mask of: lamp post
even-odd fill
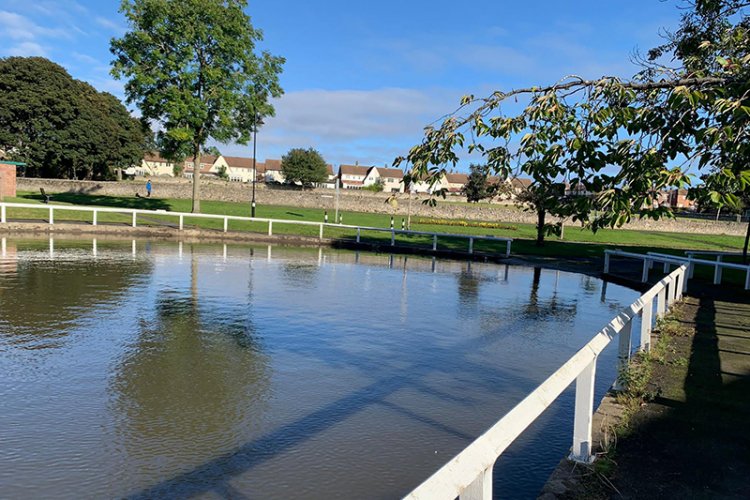
[[[257,130],[257,113],[254,108],[253,137],[253,170],[252,189],[251,212],[251,217],[255,218],[256,212],[256,182],[257,178],[256,159]]]

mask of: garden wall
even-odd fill
[[[450,197],[448,202],[440,200],[436,207],[429,207],[415,197],[411,203],[411,214],[415,216],[437,218],[454,218],[535,224],[535,216],[512,205],[482,203],[469,205],[453,202],[466,200],[461,197]],[[138,193],[145,196],[145,181],[104,182],[25,178],[17,178],[17,191],[26,191],[37,194],[42,187],[48,194],[59,193],[78,193],[94,195],[125,196],[134,197]],[[297,190],[270,187],[259,183],[256,187],[256,200],[259,205],[268,204],[327,209],[333,212],[335,201],[335,191],[331,189]],[[745,235],[746,224],[742,223],[704,220],[677,219],[657,221],[635,221],[627,225],[625,229],[713,234]],[[339,196],[339,209],[344,212],[351,211],[392,214],[404,218],[409,211],[408,195],[398,194],[398,204],[396,208],[385,202],[389,194],[364,191],[351,191],[341,189]],[[252,185],[208,179],[201,179],[201,199],[208,200],[250,203]],[[154,198],[190,198],[192,194],[192,182],[186,179],[152,178]]]

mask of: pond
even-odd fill
[[[0,271],[0,498],[162,497],[243,498],[397,498],[409,492],[506,413],[637,296],[637,292],[583,275],[536,268],[308,248],[107,240],[40,240],[3,238]],[[497,496],[533,499],[572,441],[572,390],[568,390],[496,463],[494,478]],[[598,360],[597,401],[615,377],[615,348],[609,347]]]

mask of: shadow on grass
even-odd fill
[[[669,397],[659,397],[637,417],[634,433],[617,444],[619,469],[615,484],[626,498],[747,498],[747,479],[750,475],[750,428],[747,424],[750,415],[750,364],[750,296],[710,287],[699,292],[697,302],[686,306],[685,318],[696,323],[696,334],[692,339],[676,337],[674,343],[683,342],[682,350],[688,357],[687,368],[664,367],[667,374],[662,382]],[[731,335],[725,335],[725,329],[731,329]],[[738,324],[742,334],[737,335]]]
[[[156,198],[138,197],[134,195],[133,197],[115,196],[101,196],[90,194],[66,193],[56,193],[50,196],[53,202],[67,203],[74,205],[94,205],[106,207],[135,209],[158,210],[170,210],[170,205],[164,200]],[[39,194],[22,194],[21,198],[38,201],[44,201],[44,197]]]

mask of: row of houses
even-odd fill
[[[281,169],[281,160],[271,159],[256,162],[254,171],[252,158],[227,156],[205,155],[201,157],[199,169],[202,176],[224,177],[231,181],[247,183],[252,181],[270,183],[283,183],[285,179]],[[335,188],[337,180],[340,182],[339,186],[344,189],[360,189],[380,183],[383,187],[383,191],[393,193],[406,191],[403,179],[404,174],[402,170],[394,168],[341,164],[335,173],[333,165],[327,164],[327,180],[318,187]],[[193,178],[195,166],[192,158],[185,160],[180,169],[175,169],[175,163],[156,154],[146,154],[139,166],[126,170],[127,174],[137,176],[175,176],[177,171],[184,177]],[[455,174],[446,174],[435,186],[430,186],[426,183],[416,183],[411,189],[415,192],[424,193],[445,188],[450,194],[459,194],[468,180],[467,174]]]
[[[327,180],[318,186],[334,189],[338,180],[340,188],[355,190],[381,183],[385,192],[392,193],[401,193],[405,191],[403,179],[404,174],[400,169],[383,167],[341,164],[335,173],[333,165],[327,164]],[[223,172],[230,181],[247,183],[252,182],[254,175],[252,158],[242,157],[205,155],[201,157],[200,169],[201,175],[219,177]],[[129,169],[128,174],[140,176],[175,176],[175,164],[157,154],[146,154],[140,166]],[[412,187],[412,192],[423,193],[444,189],[448,194],[459,195],[468,181],[468,175],[460,173],[446,173],[433,187],[423,182],[417,182]],[[285,179],[281,169],[281,159],[267,159],[262,162],[257,162],[255,166],[255,178],[257,182],[272,183],[283,183]],[[658,205],[682,209],[695,209],[695,203],[687,198],[687,190],[660,191]],[[510,181],[510,189],[504,198],[512,199],[531,184],[531,179],[515,178]],[[195,166],[193,159],[186,159],[182,165],[181,176],[192,178]],[[591,195],[582,185],[572,186],[566,191],[566,195]],[[498,178],[490,177],[490,182],[499,182]]]

